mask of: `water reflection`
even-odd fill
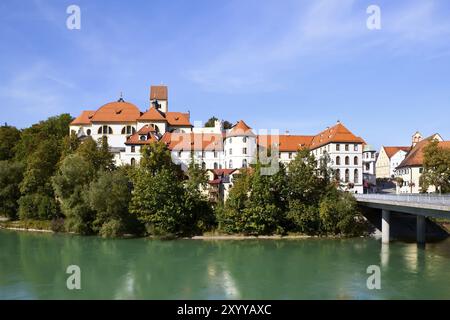
[[[296,240],[202,241],[193,240],[155,241],[144,239],[118,240],[106,240],[95,237],[82,237],[66,235],[49,235],[0,231],[0,299],[36,298],[41,299],[372,299],[407,298],[450,298],[450,278],[448,272],[450,242],[428,245],[426,250],[418,250],[416,244],[393,243],[381,246],[379,241],[371,239],[354,239],[336,240],[318,239]],[[79,265],[82,271],[82,290],[67,291],[65,269],[72,264]],[[383,290],[367,290],[367,266],[381,264]]]

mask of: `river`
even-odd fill
[[[382,246],[379,240],[368,238],[342,239],[252,240],[179,240],[165,241],[145,239],[106,239],[63,234],[46,234],[0,230],[0,299],[450,299],[450,239],[434,244],[427,244],[426,250],[419,248],[413,243],[394,242],[387,246]],[[81,271],[81,290],[69,290],[65,283],[70,275],[65,272],[69,265],[78,265]],[[381,289],[368,290],[366,283],[369,275],[366,268],[371,265],[379,266],[381,273]]]

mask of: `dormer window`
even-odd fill
[[[140,138],[141,141],[146,141],[147,140],[147,136],[145,135],[141,135]]]

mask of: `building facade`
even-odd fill
[[[364,193],[376,193],[376,169],[377,153],[375,149],[370,145],[363,145],[362,163],[363,161],[363,183]]]
[[[228,171],[249,167],[261,153],[277,152],[277,161],[287,164],[294,159],[299,148],[309,148],[318,161],[326,155],[331,160],[330,167],[334,170],[343,190],[354,193],[363,193],[363,151],[364,140],[356,136],[339,122],[316,135],[293,135],[287,134],[277,135],[257,134],[241,119],[231,129],[225,130],[221,121],[216,121],[213,127],[192,127],[189,113],[169,111],[168,90],[166,86],[151,86],[150,91],[149,108],[142,113],[135,105],[121,98],[115,102],[108,103],[95,110],[84,111],[70,125],[71,132],[82,138],[91,137],[96,141],[106,138],[117,165],[137,165],[141,157],[141,148],[156,141],[163,141],[171,152],[172,160],[185,171],[192,159],[204,168],[220,173],[211,180],[232,181],[232,177],[239,171]],[[225,195],[233,182],[227,182],[226,189],[220,192]]]
[[[406,155],[412,147],[402,146],[383,146],[380,151],[377,158],[376,163],[376,178],[392,179],[394,176],[395,170],[399,164],[403,161]]]

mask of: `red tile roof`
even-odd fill
[[[168,100],[168,87],[163,85],[158,85],[160,86],[151,86],[150,91],[150,100],[155,100],[153,99],[160,100]]]
[[[273,146],[274,143],[278,143],[278,147],[280,152],[298,151],[301,148],[305,147],[309,147],[314,137],[314,136],[287,135],[277,135],[279,136],[271,135],[258,135],[257,140],[258,146],[265,148],[269,145],[269,146]]]
[[[137,133],[142,135],[145,134],[152,133],[156,132],[156,130],[153,126],[149,125],[146,125],[144,126],[140,129],[139,129]]]
[[[203,133],[172,133],[166,132],[161,139],[161,141],[165,142],[169,150],[186,151],[223,151],[223,140],[221,134]]]
[[[361,137],[356,136],[342,124],[339,121],[336,125],[323,131],[314,137],[310,147],[311,149],[315,149],[329,143],[366,143]]]
[[[91,124],[91,119],[95,112],[96,111],[82,111],[81,115],[74,119],[71,123],[71,125],[87,125]]]
[[[418,166],[422,166],[424,158],[423,149],[438,135],[436,134],[431,136],[424,139],[416,144],[410,151],[405,158],[397,168],[410,167]],[[438,143],[439,147],[450,148],[450,141],[443,141]]]
[[[236,125],[232,127],[232,129],[226,135],[231,137],[234,136],[254,136],[254,134],[249,126],[242,120],[240,120]]]
[[[233,172],[237,170],[238,169],[213,169],[210,171],[212,171],[214,175],[219,176],[223,176],[221,175],[226,176],[232,174]]]
[[[172,126],[188,126],[192,127],[191,123],[190,122],[190,114],[188,113],[174,112],[166,112],[165,115],[167,122]]]
[[[94,114],[91,119],[92,122],[133,122],[137,120],[141,115],[141,113],[137,107],[133,104],[123,101],[120,101],[108,103],[99,108]]]
[[[409,152],[411,149],[411,147],[403,146],[388,146],[390,147],[383,146],[384,149],[388,157],[391,158],[399,151],[401,150],[407,152]]]
[[[146,133],[148,134],[142,134],[136,133],[128,137],[127,141],[124,143],[127,145],[146,145],[158,141],[157,137],[151,132]],[[141,137],[144,136],[147,138],[145,140],[141,140]]]
[[[165,121],[165,117],[163,113],[158,110],[154,107],[151,107],[149,110],[142,114],[142,115],[139,119],[139,120],[156,121]]]

